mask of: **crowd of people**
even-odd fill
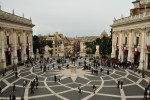
[[[138,64],[134,64],[129,62],[115,62],[110,60],[112,59],[97,59],[94,57],[87,60],[87,58],[69,57],[69,62],[75,63],[77,60],[78,58],[79,60],[78,65],[81,67],[83,67],[83,70],[87,70],[91,71],[91,74],[96,76],[100,73],[104,73],[102,72],[106,71],[107,75],[111,74],[109,68],[121,68],[125,69],[128,68],[135,71],[137,70]],[[38,64],[39,65],[42,72],[45,73],[48,71],[46,70],[50,70],[49,62],[51,64],[53,69],[54,69],[57,64],[59,70],[63,70],[64,63],[65,65],[66,63],[66,68],[69,69],[70,64],[67,64],[67,59],[63,57],[54,60],[47,58],[42,58],[38,60],[32,59],[30,59],[26,62],[23,64],[27,67],[33,67],[33,71],[34,69],[34,67],[33,66]],[[27,84],[30,83],[30,91],[31,95],[32,93],[33,95],[36,90],[34,89],[38,89],[39,82],[38,80],[38,76],[34,76],[36,77],[30,82],[27,82],[25,79],[23,82],[23,87],[26,88]],[[117,88],[123,89],[123,80],[117,80]],[[147,97],[148,90],[150,86],[150,82],[146,88],[145,87],[144,98],[148,98]],[[14,72],[15,70],[15,74],[16,78],[19,78],[20,76],[20,74],[18,70],[17,69],[13,69]],[[54,82],[59,82],[61,81],[59,76],[54,75]],[[14,93],[13,95],[9,95],[10,100],[16,100],[16,97]],[[82,87],[80,83],[78,87],[78,92],[81,93],[82,93]],[[92,89],[92,90],[95,95],[97,87],[94,85],[93,84]],[[17,84],[13,83],[13,92],[16,92],[16,85]],[[2,93],[2,87],[0,84],[0,93]],[[3,75],[4,76],[6,71],[7,70],[4,70]],[[21,100],[24,100],[23,96],[22,95]],[[53,62],[56,61],[56,64]],[[105,69],[103,68],[104,66],[105,68]],[[108,70],[105,70],[106,68]],[[80,60],[81,59],[83,60]]]

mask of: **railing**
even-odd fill
[[[143,13],[138,15],[126,17],[116,20],[115,19],[113,25],[121,24],[128,23],[129,21],[129,23],[142,20],[148,18],[150,18],[150,11],[146,11]]]
[[[32,21],[28,19],[22,17],[9,13],[5,12],[1,10],[0,11],[0,19],[3,19],[16,22],[27,24],[31,25],[32,23]]]

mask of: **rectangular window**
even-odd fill
[[[127,44],[127,37],[125,37],[125,44]]]
[[[136,37],[136,45],[140,44],[139,43],[139,37]]]
[[[9,44],[9,36],[7,36],[7,44]]]
[[[20,46],[20,36],[18,36],[18,43]]]
[[[118,42],[118,36],[117,38],[117,44]]]
[[[27,37],[27,44],[28,42],[28,35]]]

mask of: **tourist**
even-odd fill
[[[16,100],[16,96],[13,94],[12,98],[14,98],[11,100]]]
[[[16,90],[16,87],[14,82],[13,84],[13,92],[17,91]]]
[[[24,79],[23,83],[23,87],[27,86],[26,85],[26,81]]]
[[[0,94],[2,92],[2,88],[0,84]]]
[[[103,72],[103,68],[102,67],[100,68],[101,72]]]
[[[81,83],[78,87],[79,93],[81,93]]]
[[[41,64],[40,68],[42,72],[42,70],[43,68]]]
[[[148,87],[146,87],[144,93],[144,100],[148,99],[147,98],[147,93]]]
[[[36,78],[35,78],[38,83],[38,76],[36,74]]]
[[[15,75],[17,79],[18,76],[18,72],[16,70]]]
[[[24,96],[23,97],[22,95],[21,100],[24,100]]]
[[[93,84],[93,92],[95,95],[96,88],[95,84],[94,86]]]
[[[120,79],[119,81],[118,79],[117,88],[119,88],[120,83]]]
[[[35,81],[35,84],[37,90],[38,85],[38,81]]]
[[[54,68],[54,62],[53,64],[53,70]]]
[[[123,84],[123,80],[120,81],[121,88],[122,90]]]
[[[109,75],[109,68],[107,71],[107,75]]]
[[[12,98],[10,94],[9,96],[9,100],[12,100]]]
[[[57,79],[56,74],[54,77],[54,80],[56,83]]]

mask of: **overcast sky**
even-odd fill
[[[22,16],[24,12],[24,17],[29,18],[31,16],[33,24],[35,24],[35,26],[33,29],[33,33],[38,35],[39,34],[52,34],[55,32],[60,32],[67,36],[71,37],[88,36],[92,36],[100,35],[105,29],[108,34],[110,34],[110,25],[112,24],[114,17],[117,19],[121,17],[121,13],[124,16],[129,16],[130,12],[130,9],[133,8],[132,2],[136,0],[0,0],[2,6],[2,10],[8,12],[12,13],[13,8],[14,10],[16,15]]]

